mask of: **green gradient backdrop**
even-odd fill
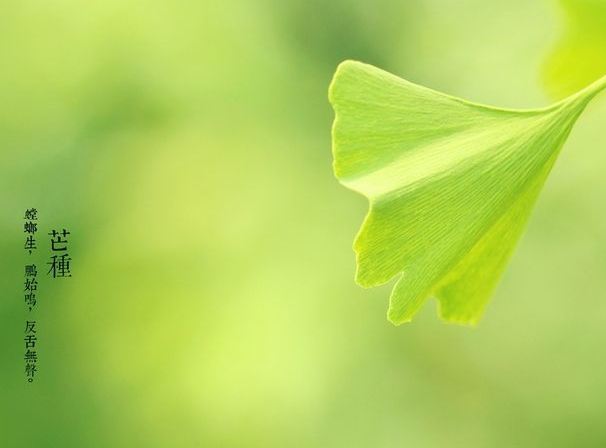
[[[413,324],[395,328],[384,319],[389,286],[365,291],[354,285],[353,238],[367,208],[364,200],[339,186],[331,172],[330,133],[332,114],[325,95],[337,62],[349,57],[374,64],[419,83],[475,101],[509,107],[537,107],[550,102],[540,81],[543,64],[564,31],[565,13],[554,1],[411,0],[333,1],[79,1],[23,2],[3,3],[0,18],[0,291],[0,447],[348,447],[605,447],[606,389],[604,272],[606,268],[605,145],[606,101],[597,101],[578,124],[543,193],[526,234],[481,324],[473,329],[442,324],[430,302]],[[42,228],[67,225],[72,232],[73,279],[42,283],[38,308],[40,372],[35,385],[25,384],[23,372],[22,213],[33,205],[40,210]]]

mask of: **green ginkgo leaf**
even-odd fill
[[[573,125],[590,100],[606,86],[605,78],[573,96],[550,107],[533,110],[506,110],[475,104],[413,84],[372,66],[347,60],[339,66],[330,87],[329,97],[336,114],[333,130],[334,173],[343,185],[368,197],[370,208],[354,244],[357,261],[356,281],[363,287],[374,287],[398,278],[390,298],[388,319],[395,324],[407,323],[431,295],[438,299],[440,315],[449,322],[473,324],[479,319],[523,230],[534,203]]]
[[[556,98],[561,98],[574,92],[606,73],[606,0],[559,0],[564,12],[565,24],[565,32],[545,65],[544,76],[548,90]]]

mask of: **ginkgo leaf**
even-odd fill
[[[606,73],[606,0],[559,0],[563,9],[565,21],[565,32],[545,65],[544,76],[549,93],[556,98],[561,98],[574,92]]]
[[[372,66],[347,60],[339,66],[330,87],[329,98],[336,115],[333,127],[334,173],[343,185],[367,197],[371,206],[354,244],[357,262],[356,282],[362,286],[371,288],[398,278],[390,298],[388,317],[395,325],[409,321],[429,296],[439,299],[440,315],[448,321],[473,325],[479,319],[523,230],[534,203],[573,125],[589,101],[606,86],[605,78],[566,100],[547,108],[532,110],[506,110],[475,104],[413,84]]]

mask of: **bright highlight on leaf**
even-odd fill
[[[447,321],[465,324],[477,323],[522,232],[534,203],[573,125],[588,103],[598,92],[606,88],[606,77],[575,95],[548,108],[532,110],[508,110],[478,105],[413,84],[372,66],[348,60],[339,66],[330,87],[329,97],[336,114],[333,130],[334,173],[343,185],[368,197],[370,209],[354,243],[357,261],[356,282],[365,287],[374,287],[398,278],[391,294],[388,319],[395,324],[408,323],[430,295],[438,298],[440,315]]]

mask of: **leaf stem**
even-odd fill
[[[598,94],[604,90],[606,90],[606,75],[601,78],[597,80],[580,91],[564,100],[563,102],[567,103],[571,103],[579,101],[584,101],[586,104],[594,98]]]

